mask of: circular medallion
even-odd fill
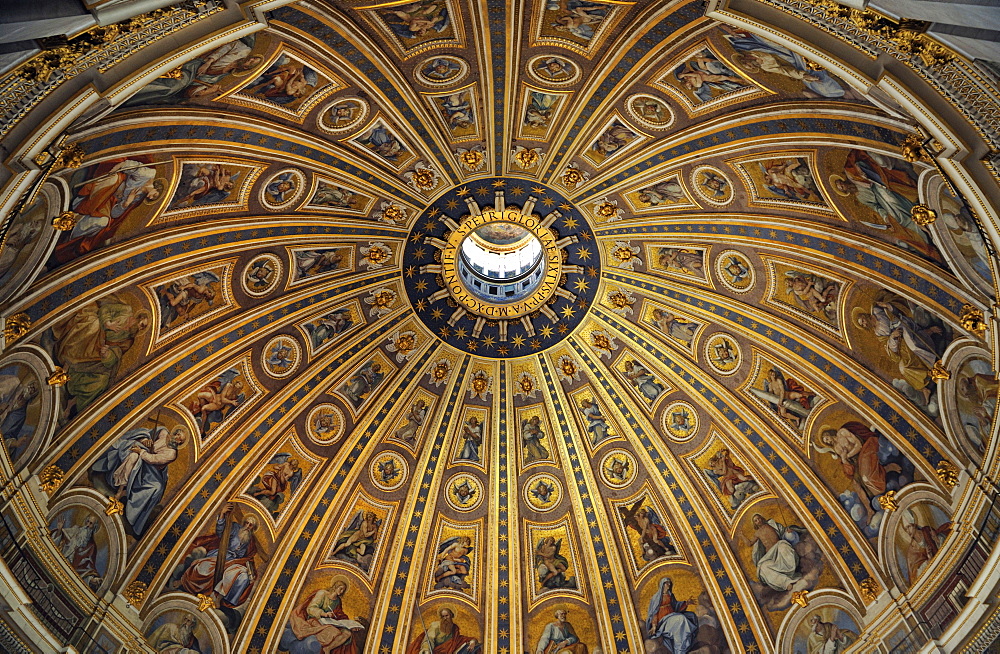
[[[268,374],[275,378],[283,378],[292,374],[296,368],[301,358],[301,349],[297,341],[293,337],[285,335],[279,335],[269,341],[261,355],[261,365]]]
[[[716,275],[725,287],[737,293],[745,293],[752,289],[755,281],[755,274],[750,261],[745,255],[735,250],[724,250],[717,255],[715,263]]]
[[[699,421],[697,413],[691,404],[681,401],[676,401],[667,406],[662,418],[664,431],[674,440],[680,442],[690,440],[697,433]]]
[[[340,409],[332,404],[318,404],[310,411],[307,418],[307,430],[310,437],[316,444],[327,445],[336,443],[343,435],[345,427],[344,417]]]
[[[580,78],[581,72],[579,66],[572,61],[563,57],[555,55],[540,55],[533,58],[528,62],[527,67],[529,74],[538,81],[550,86],[564,86],[572,84]]]
[[[406,462],[400,455],[394,452],[388,451],[380,454],[374,459],[369,470],[370,477],[375,486],[384,491],[391,491],[400,487],[407,477],[408,469]]]
[[[451,507],[459,511],[466,512],[476,509],[480,504],[483,498],[483,488],[481,482],[473,475],[466,473],[460,473],[450,478],[446,486],[446,495],[448,503]]]
[[[528,505],[540,512],[545,512],[556,506],[562,496],[562,488],[558,480],[549,474],[537,474],[528,479],[524,487],[524,498]]]
[[[644,125],[651,128],[659,130],[667,129],[674,122],[674,115],[666,101],[648,94],[637,94],[632,96],[627,100],[626,107],[631,116]]]
[[[742,353],[738,344],[732,336],[726,333],[715,333],[706,341],[704,349],[705,357],[712,369],[723,375],[730,375],[737,371],[742,361]]]
[[[595,298],[600,269],[600,254],[587,220],[563,195],[538,183],[515,179],[484,179],[445,194],[424,211],[417,220],[403,252],[404,283],[409,300],[428,329],[453,347],[482,356],[504,358],[522,351],[540,351],[562,340],[584,317]]]
[[[733,200],[734,194],[732,184],[726,175],[720,170],[711,166],[697,166],[691,174],[691,185],[700,198],[709,203],[716,206],[726,206]]]
[[[602,458],[600,466],[602,480],[609,486],[613,488],[622,488],[630,484],[636,475],[636,463],[632,453],[622,449],[615,449],[610,451]]]
[[[289,207],[299,199],[305,190],[305,176],[300,170],[290,168],[281,171],[269,179],[262,185],[259,196],[261,204],[266,208],[272,210],[279,210]]]
[[[257,256],[245,267],[241,279],[241,284],[244,292],[253,297],[261,297],[273,291],[277,286],[281,276],[282,268],[282,261],[273,254],[266,253]]]
[[[362,123],[369,111],[369,105],[365,100],[355,97],[342,97],[334,100],[320,113],[318,124],[323,131],[334,134],[347,132]]]
[[[441,55],[428,58],[419,63],[415,69],[415,78],[423,85],[433,87],[443,87],[453,85],[465,78],[469,71],[469,66],[464,60],[456,56],[448,55]]]

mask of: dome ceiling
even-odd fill
[[[979,462],[988,447],[997,395],[990,351],[962,314],[991,305],[993,268],[971,212],[930,162],[901,156],[915,125],[886,97],[867,96],[830,71],[775,41],[707,19],[703,2],[638,4],[581,0],[515,3],[420,0],[375,4],[304,1],[269,12],[267,30],[225,39],[144,83],[117,109],[73,135],[87,154],[81,166],[55,173],[13,224],[0,267],[0,298],[32,326],[3,362],[0,383],[23,399],[0,429],[15,465],[63,472],[46,518],[53,542],[77,574],[75,594],[128,592],[134,607],[114,620],[133,622],[154,649],[193,632],[199,652],[545,652],[840,652],[861,638],[891,592],[932,593],[938,552],[952,528],[953,492],[938,471]],[[529,234],[542,246],[537,281],[493,302],[458,260],[462,240],[478,228],[476,242],[499,251]],[[45,384],[54,364],[69,374],[62,386]],[[73,226],[57,232],[48,219],[61,213]],[[579,643],[554,646],[569,629]]]

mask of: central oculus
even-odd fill
[[[415,314],[432,333],[452,347],[482,357],[508,358],[542,351],[567,338],[588,314],[596,298],[601,276],[601,254],[587,219],[562,192],[536,181],[504,177],[478,179],[446,191],[425,208],[412,226],[402,253],[402,284]]]
[[[550,300],[558,286],[562,271],[563,256],[555,235],[537,214],[523,213],[518,207],[488,208],[481,209],[470,203],[470,213],[454,226],[441,250],[442,276],[450,296],[469,312],[492,319],[517,318],[537,311]]]

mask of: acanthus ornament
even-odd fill
[[[979,336],[982,337],[986,330],[987,326],[984,316],[983,311],[970,304],[964,304],[962,308],[962,312],[959,319],[962,328]]]
[[[934,223],[937,218],[937,213],[933,210],[923,204],[916,204],[911,207],[911,216],[916,223],[921,226],[926,226]]]
[[[69,374],[64,369],[59,366],[55,366],[51,374],[47,379],[48,386],[64,386],[69,380]]]
[[[42,470],[39,474],[39,482],[41,490],[51,497],[61,484],[64,476],[64,471],[56,465],[49,465]]]
[[[941,360],[936,361],[929,374],[933,381],[943,381],[951,378],[951,372],[946,368]]]
[[[943,460],[938,463],[935,471],[938,478],[944,486],[950,489],[955,487],[958,482],[959,469],[953,464],[947,460]]]
[[[147,586],[144,582],[134,580],[127,585],[121,592],[122,595],[128,603],[134,606],[141,604],[146,594]]]
[[[866,604],[872,603],[878,598],[881,588],[878,582],[873,577],[867,577],[860,582],[860,587],[862,598]]]
[[[926,66],[941,66],[955,59],[955,54],[925,33],[930,24],[924,21],[903,18],[895,19],[872,9],[856,9],[842,5],[832,0],[812,0],[813,4],[824,10],[829,17],[848,20],[857,27],[871,34],[893,42],[902,53],[917,58]]]
[[[898,509],[898,502],[896,498],[896,493],[894,490],[890,490],[878,497],[879,504],[882,510],[886,512],[890,512]]]
[[[8,345],[12,344],[24,336],[31,329],[31,321],[29,317],[26,313],[16,313],[7,317],[4,322],[4,337]]]
[[[70,231],[74,229],[80,217],[80,215],[70,210],[62,212],[52,219],[52,224],[55,229],[59,231]]]

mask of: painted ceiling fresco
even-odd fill
[[[119,107],[74,135],[87,153],[82,166],[55,174],[15,221],[0,261],[0,300],[31,320],[31,330],[0,363],[4,445],[16,466],[58,467],[65,475],[50,503],[47,530],[86,594],[143,588],[130,617],[154,651],[348,653],[842,652],[864,638],[868,607],[882,592],[925,592],[953,520],[953,495],[935,470],[980,461],[991,435],[998,387],[985,341],[962,326],[963,305],[989,307],[995,273],[970,210],[928,161],[905,161],[900,151],[913,123],[886,98],[873,98],[777,42],[706,19],[703,3],[421,0],[378,4],[302,2],[269,13],[267,29],[212,48],[147,83]],[[517,316],[470,311],[448,290],[446,240],[467,221],[490,210],[527,216],[553,242],[561,273],[546,301]],[[77,222],[67,231],[55,231],[50,218],[68,210]],[[69,374],[63,386],[45,384],[53,364]],[[914,220],[918,203],[938,213],[932,225]]]

